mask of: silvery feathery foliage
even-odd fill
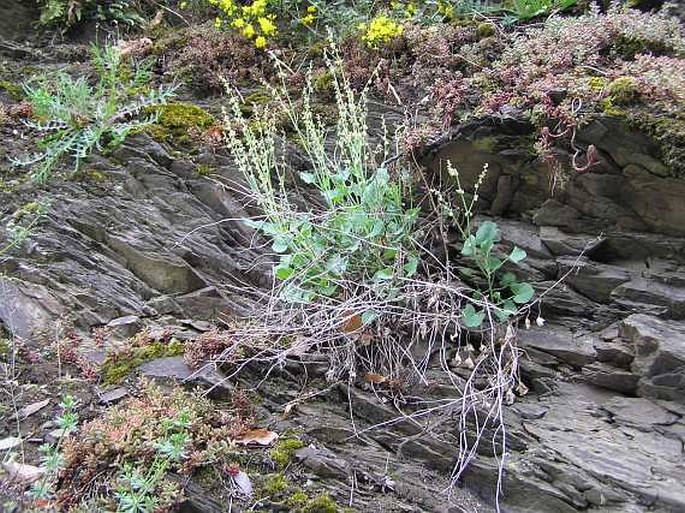
[[[64,72],[42,76],[24,84],[23,88],[33,111],[32,120],[26,122],[27,126],[43,135],[40,143],[41,151],[23,160],[14,160],[16,165],[33,167],[32,178],[43,183],[48,180],[53,169],[63,158],[71,157],[74,161],[74,170],[93,151],[117,146],[133,131],[139,130],[155,122],[156,115],[147,113],[150,107],[164,103],[174,95],[175,86],[150,87],[151,74],[148,66],[128,66],[117,47],[107,46],[103,49],[92,47],[92,60],[97,72],[97,81],[95,85],[85,77],[74,78]]]

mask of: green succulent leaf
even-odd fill
[[[462,317],[464,325],[468,328],[476,328],[481,326],[485,317],[485,313],[481,311],[476,311],[475,307],[471,304],[469,304],[462,310]]]
[[[361,314],[362,325],[368,325],[370,324],[378,318],[378,314],[376,311],[372,310],[367,310]]]
[[[405,272],[405,277],[412,277],[417,271],[419,260],[418,256],[411,256],[406,263],[403,268]]]
[[[523,249],[516,247],[515,246],[508,257],[511,262],[516,263],[520,262],[524,259],[526,258],[527,254]]]
[[[491,221],[484,221],[478,229],[476,233],[475,241],[478,246],[482,246],[489,243],[491,247],[495,243],[500,241],[501,238],[499,229],[495,223]]]
[[[392,280],[394,273],[394,269],[391,267],[386,267],[375,272],[373,277],[373,281],[377,282],[382,281],[387,281]]]
[[[472,256],[475,254],[476,246],[476,239],[473,235],[469,235],[464,242],[461,252],[462,256]]]
[[[516,304],[522,304],[526,303],[531,300],[534,295],[534,291],[533,287],[529,284],[524,282],[525,283],[516,283],[510,286],[510,290],[515,294],[512,299]]]
[[[287,251],[289,247],[289,245],[287,239],[282,237],[278,237],[280,238],[275,238],[272,245],[272,250],[277,253],[283,253]]]
[[[501,276],[500,281],[500,282],[502,286],[507,288],[511,288],[512,285],[516,284],[516,276],[514,273],[510,272],[506,272]]]
[[[286,280],[292,276],[294,272],[294,269],[288,266],[282,266],[280,265],[275,268],[276,275],[278,279],[282,280]]]

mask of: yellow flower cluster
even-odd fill
[[[358,27],[364,31],[362,39],[370,48],[378,48],[381,44],[386,44],[402,34],[404,29],[403,25],[384,15],[379,15],[372,19],[369,24],[362,24]]]
[[[278,31],[275,22],[275,15],[267,12],[267,0],[255,0],[250,4],[242,6],[237,4],[235,0],[207,0],[221,11],[222,17],[217,17],[215,21],[215,26],[220,29],[226,21],[230,27],[239,31],[245,37],[249,39],[253,39],[256,47],[262,49],[267,46],[268,38],[275,36]]]
[[[303,16],[300,21],[305,26],[310,26],[314,24],[316,18],[315,15],[316,11],[316,7],[313,5],[309,5],[307,9],[307,15]]]
[[[443,0],[438,0],[437,7],[437,13],[443,16],[446,20],[450,21],[454,20],[456,15],[454,5],[447,1]]]

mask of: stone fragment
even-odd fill
[[[616,397],[603,405],[603,408],[611,414],[613,420],[619,424],[631,426],[636,426],[640,429],[646,429],[656,425],[667,426],[674,424],[682,417],[669,411],[653,401],[642,398]]]
[[[657,281],[650,280],[642,278],[638,278],[621,285],[616,288],[611,294],[612,298],[618,302],[626,301],[648,305],[655,305],[665,307],[670,317],[677,319],[685,319],[685,288],[671,285]]]
[[[619,337],[607,340],[593,339],[593,345],[597,354],[598,361],[617,367],[624,369],[629,369],[634,359],[634,349]],[[616,327],[614,332],[618,335],[618,327]]]
[[[586,365],[595,360],[596,356],[596,352],[590,338],[574,336],[571,332],[562,330],[556,331],[545,328],[526,330],[519,333],[520,342],[521,347],[531,347],[550,354],[571,365],[579,367]]]
[[[101,394],[100,393],[99,399],[101,404],[115,404],[128,395],[128,390],[124,387],[117,387]]]
[[[565,281],[577,291],[594,301],[606,303],[609,302],[612,291],[618,286],[631,280],[631,276],[628,271],[619,267],[602,264],[588,260],[587,258],[577,259],[570,257],[562,257],[557,260],[560,265],[560,273],[564,274],[569,271]]]
[[[640,395],[685,402],[685,321],[670,321],[643,314],[634,314],[621,321],[619,328],[620,335],[635,346],[635,359],[631,367],[632,371],[641,376],[638,388]]]
[[[616,391],[624,394],[633,395],[636,393],[638,381],[640,376],[626,370],[620,369],[601,363],[594,363],[584,367],[582,370],[583,376],[588,383],[607,389]]]
[[[106,326],[109,330],[109,334],[114,338],[121,340],[129,338],[133,336],[143,329],[143,324],[140,318],[134,315],[130,315],[111,320]]]
[[[166,380],[178,381],[190,386],[199,386],[210,391],[210,397],[218,399],[232,392],[229,384],[222,373],[209,365],[197,370],[191,369],[185,361],[183,356],[173,356],[158,358],[144,363],[137,369],[141,376],[151,378],[155,378]]]
[[[330,451],[309,446],[298,450],[295,454],[296,459],[320,478],[325,478],[337,479],[346,481],[348,476],[348,471],[346,461],[338,458]]]

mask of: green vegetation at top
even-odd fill
[[[40,14],[39,23],[44,26],[55,27],[65,32],[82,21],[90,20],[111,21],[130,27],[143,25],[144,21],[140,0],[39,0]]]

